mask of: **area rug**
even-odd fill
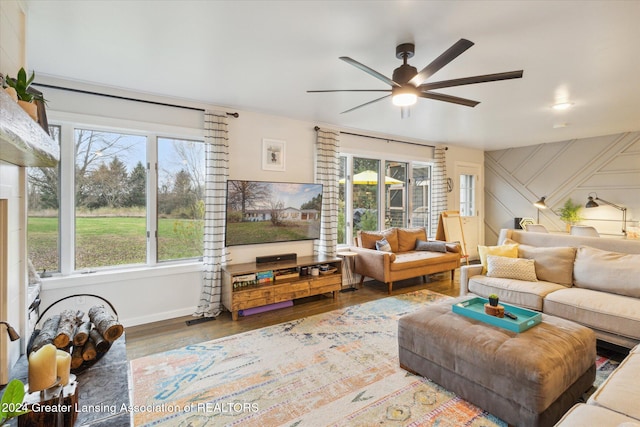
[[[397,318],[425,305],[449,297],[426,290],[406,294],[390,297],[252,331],[141,358],[131,361],[132,383],[132,415],[135,426],[371,426],[507,426],[504,422],[425,378],[408,373],[398,366]],[[598,375],[597,386],[617,364],[604,356],[597,359]]]

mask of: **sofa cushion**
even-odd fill
[[[517,243],[512,245],[488,246],[478,246],[478,252],[480,259],[481,263],[483,266],[482,274],[486,274],[487,270],[486,268],[487,264],[486,259],[487,255],[493,255],[504,256],[514,258],[518,258],[518,247]]]
[[[578,248],[574,265],[574,284],[578,287],[633,297],[640,298],[640,254],[628,254],[606,251],[584,246]]]
[[[434,265],[449,261],[455,261],[459,259],[459,255],[454,253],[444,253],[424,251],[413,251],[409,252],[405,252],[396,254],[396,259],[389,267],[391,271],[399,271],[411,268],[418,268],[430,265]]]
[[[570,247],[538,247],[527,245],[518,245],[518,257],[535,260],[535,271],[538,279],[571,287],[573,283],[573,269],[576,251],[576,248]]]
[[[502,257],[504,256],[487,255],[487,276],[528,281],[537,281],[535,269],[535,261],[529,259]]]
[[[580,403],[573,406],[554,427],[582,427],[587,426],[610,427],[635,427],[634,424],[636,424],[640,427],[640,421],[634,419],[611,411],[600,407]],[[627,425],[628,422],[632,424]]]
[[[417,251],[423,251],[440,252],[444,253],[447,252],[447,247],[446,242],[438,241],[426,241],[418,239],[416,242],[415,249]]]
[[[388,241],[384,238],[383,239],[376,241],[376,249],[380,251],[391,252],[391,247]]]
[[[636,341],[640,340],[640,299],[632,298],[614,294],[575,287],[562,289],[547,295],[544,302],[543,313],[559,316],[602,331],[628,337]]]
[[[358,232],[360,239],[361,247],[369,249],[376,249],[376,242],[384,238],[388,241],[391,247],[391,252],[398,252],[398,247],[397,228],[391,228],[391,229],[380,231],[362,231],[362,230]]]
[[[630,353],[589,398],[588,404],[603,407],[622,414],[626,415],[640,421],[640,387],[637,382],[640,377],[640,354],[636,353]]]
[[[416,246],[416,242],[418,239],[426,241],[427,239],[426,231],[424,227],[416,227],[414,228],[398,228],[397,231],[398,243],[398,247],[397,252],[406,252],[414,250]]]
[[[541,281],[534,282],[511,279],[489,277],[482,275],[477,275],[470,278],[468,284],[469,291],[473,293],[486,298],[490,294],[495,293],[499,295],[501,301],[510,304],[518,305],[532,310],[542,311],[544,298],[551,293],[563,289],[567,289],[564,286],[549,282]]]

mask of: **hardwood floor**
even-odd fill
[[[356,291],[339,293],[335,299],[322,295],[295,300],[294,306],[240,318],[238,321],[232,321],[230,313],[225,311],[213,321],[209,321],[187,326],[186,321],[195,319],[190,316],[126,328],[126,344],[128,360],[136,359],[144,356],[243,332],[349,306],[387,297],[387,286],[381,282],[370,281]],[[406,280],[394,283],[393,295],[424,289],[452,296],[460,295],[459,268],[452,284],[449,272],[428,275],[428,282],[423,283],[420,278]]]

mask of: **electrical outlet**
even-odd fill
[[[80,306],[85,304],[85,297],[83,296],[79,296],[77,297],[76,298],[76,305]]]

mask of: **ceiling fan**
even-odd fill
[[[424,83],[427,79],[472,46],[474,43],[465,39],[461,39],[452,46],[418,73],[416,68],[408,64],[407,60],[414,56],[415,48],[414,43],[406,43],[396,46],[396,57],[403,60],[403,64],[394,71],[391,79],[359,62],[347,57],[339,58],[391,86],[391,89],[357,89],[335,90],[309,90],[308,93],[338,92],[391,92],[389,94],[344,111],[340,114],[347,113],[390,97],[394,105],[405,107],[415,104],[418,97],[432,99],[470,107],[474,107],[480,102],[454,96],[433,92],[432,90],[457,86],[518,78],[523,77],[523,70],[475,76],[429,83]],[[403,108],[402,112],[404,117],[405,109]]]

